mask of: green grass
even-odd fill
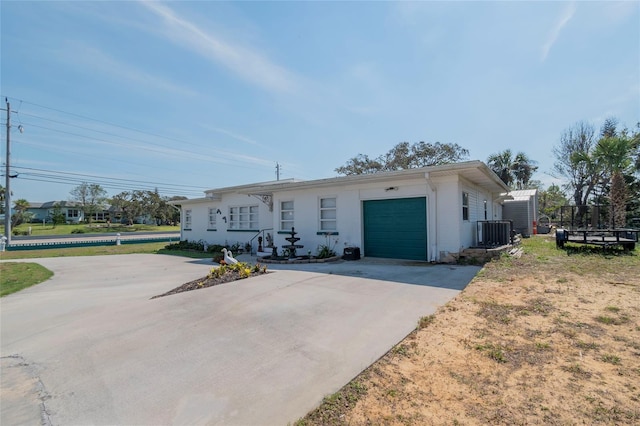
[[[511,279],[518,274],[538,274],[542,271],[549,276],[557,276],[556,283],[562,285],[569,281],[564,275],[568,272],[583,276],[594,274],[599,275],[605,274],[610,276],[612,283],[622,279],[625,275],[634,273],[640,266],[640,247],[632,251],[625,251],[621,249],[610,249],[604,250],[600,247],[581,246],[577,245],[563,249],[556,248],[555,238],[544,235],[523,239],[521,245],[524,251],[522,257],[517,259],[504,256],[499,259],[487,263],[477,278],[501,282]]]
[[[111,233],[118,232],[122,233],[137,232],[177,232],[180,230],[179,226],[166,226],[144,225],[138,224],[130,226],[118,225],[113,225],[110,227],[106,227],[106,224],[102,223],[93,224],[89,225],[85,224],[77,224],[73,225],[67,224],[59,224],[54,227],[52,224],[46,224],[44,225],[36,223],[25,223],[11,229],[26,233],[31,226],[31,236],[61,235],[69,235],[73,233],[84,233],[88,234],[99,233]],[[0,226],[0,234],[4,234],[4,226]]]
[[[198,258],[209,258],[212,254],[190,252],[175,250],[166,250],[164,247],[169,243],[165,242],[154,242],[149,243],[114,245],[99,246],[77,247],[36,250],[14,251],[0,252],[0,260],[22,259],[60,257],[87,256],[128,254],[140,253],[153,254],[164,254]]]
[[[33,263],[4,262],[0,264],[0,297],[19,291],[23,289],[43,282],[50,278],[54,273],[38,264]]]

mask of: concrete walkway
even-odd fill
[[[477,267],[362,261],[303,265],[269,265],[272,273],[237,282],[151,300],[152,296],[204,275],[213,266],[209,261],[157,255],[127,255],[72,258],[31,259],[55,272],[51,280],[1,299],[2,410],[0,424],[36,424],[41,420],[46,424],[146,424],[285,425],[305,415],[327,395],[336,391],[413,330],[421,316],[430,314],[457,294],[478,271]]]

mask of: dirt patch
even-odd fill
[[[297,423],[301,425],[378,425],[413,424],[417,425],[486,424],[640,424],[640,260],[637,253],[621,254],[584,253],[579,256],[545,246],[547,239],[525,242],[525,253],[520,260],[502,258],[488,264],[474,281],[457,297],[432,316],[423,318],[415,331],[338,393],[327,397],[331,401],[343,401],[338,411],[325,403]],[[357,383],[358,394],[353,393],[353,383]]]

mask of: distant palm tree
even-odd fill
[[[612,227],[623,227],[626,223],[626,207],[628,199],[628,190],[625,182],[624,175],[633,165],[632,151],[633,145],[631,140],[625,137],[611,136],[606,136],[600,139],[594,151],[593,156],[596,162],[602,169],[604,174],[610,180],[610,188],[609,193],[612,212]]]
[[[531,160],[527,155],[520,151],[515,157],[514,161],[511,167],[513,176],[515,180],[517,190],[518,189],[523,189],[527,188],[533,174],[537,169],[538,167],[534,165],[535,161]]]
[[[30,214],[26,211],[30,207],[30,203],[25,199],[19,199],[14,201],[14,208],[16,212],[12,216],[12,226],[16,226],[28,219]]]
[[[513,180],[512,169],[513,159],[513,155],[511,149],[507,149],[503,151],[495,154],[490,155],[487,160],[488,165],[500,178],[507,186],[511,187]]]
[[[535,161],[531,160],[525,153],[519,152],[514,156],[510,148],[503,151],[489,156],[487,160],[488,165],[500,178],[505,184],[514,189],[527,189],[534,172],[538,169],[535,165]]]

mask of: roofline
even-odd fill
[[[291,179],[219,188],[205,191],[209,196],[185,200],[177,200],[169,203],[173,205],[192,204],[203,203],[220,200],[220,194],[233,192],[243,194],[269,194],[275,191],[283,191],[335,185],[340,184],[351,184],[361,182],[372,182],[384,181],[392,178],[407,177],[425,178],[425,173],[430,173],[472,170],[478,170],[493,181],[502,191],[508,192],[509,188],[485,163],[479,160],[472,160],[463,162],[391,171],[354,175],[340,176],[304,181]]]
[[[302,189],[310,187],[326,186],[335,185],[336,183],[345,184],[361,182],[375,182],[397,177],[408,177],[412,176],[424,178],[426,173],[434,173],[440,171],[458,171],[475,169],[479,169],[505,191],[510,189],[484,162],[477,160],[470,161],[417,168],[372,173],[356,175],[340,176],[306,181],[288,182],[284,183],[276,182],[272,184],[256,186],[246,185],[246,188],[238,192],[247,194],[259,192],[259,191],[268,192],[279,190],[287,190]]]
[[[216,198],[205,197],[203,198],[186,199],[180,200],[173,200],[166,202],[170,205],[177,206],[188,204],[194,204],[211,203],[209,202],[220,200]]]
[[[248,184],[239,185],[235,186],[218,188],[206,190],[203,192],[208,193],[221,193],[236,192],[251,188],[261,187],[265,186],[269,186],[275,184],[284,184],[300,182],[305,182],[294,178],[290,178],[282,180],[274,181],[270,181]]]

